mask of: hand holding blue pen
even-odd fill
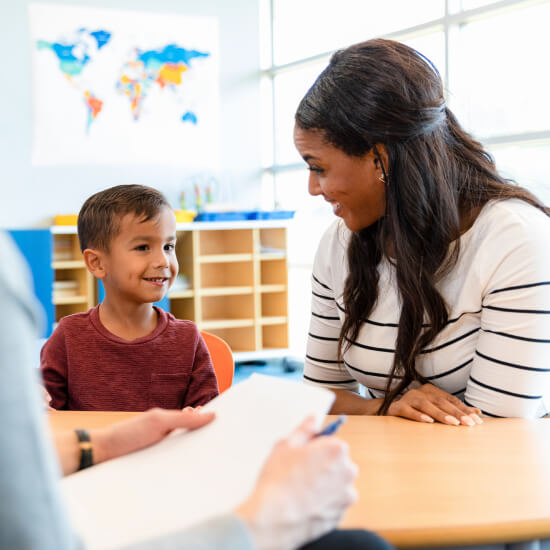
[[[332,435],[338,430],[340,426],[346,419],[346,415],[340,415],[336,420],[330,423],[323,429],[316,434],[315,437]]]

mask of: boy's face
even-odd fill
[[[102,261],[104,272],[102,279],[108,294],[137,303],[152,303],[162,299],[172,284],[178,272],[178,262],[175,254],[176,226],[175,216],[172,210],[165,207],[156,218],[143,222],[134,214],[127,214],[121,219],[119,234],[111,240],[109,252],[102,252]]]

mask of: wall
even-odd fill
[[[32,127],[31,51],[28,26],[27,10],[30,0],[0,0],[0,66],[2,75],[0,85],[0,184],[2,191],[0,203],[0,227],[11,228],[49,225],[55,213],[76,213],[85,199],[99,189],[123,183],[136,183],[155,186],[164,192],[175,207],[185,174],[185,167],[141,166],[79,166],[31,167]],[[260,204],[260,148],[259,41],[258,0],[90,0],[86,2],[55,0],[56,4],[76,5],[218,17],[220,37],[220,116],[220,181],[231,186],[231,198],[244,207]],[[33,3],[52,3],[38,0]]]

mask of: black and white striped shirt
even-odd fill
[[[550,218],[522,201],[515,199],[488,203],[483,209],[472,227],[461,236],[459,260],[454,270],[437,285],[449,309],[449,323],[417,359],[416,368],[430,382],[491,416],[504,417],[540,417],[550,411]],[[367,397],[382,397],[392,365],[401,306],[395,282],[394,268],[385,260],[380,264],[379,297],[372,312],[361,328],[357,338],[344,355],[342,362],[338,362],[337,343],[344,315],[343,291],[348,269],[346,251],[350,232],[339,219],[325,233],[318,248],[313,271],[312,310],[304,375],[308,383],[358,392],[360,383],[367,388]]]

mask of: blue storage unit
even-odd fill
[[[230,221],[241,221],[249,219],[251,212],[247,211],[230,211],[228,212],[202,212],[197,215],[194,220],[196,222],[207,222]]]
[[[202,212],[197,215],[194,220],[196,222],[213,222],[232,221],[255,220],[280,220],[293,218],[295,211],[280,210],[268,211],[252,210],[254,211],[239,211],[217,212]]]
[[[248,219],[261,220],[276,220],[291,219],[294,217],[295,211],[279,210],[272,211],[255,211],[250,214]]]
[[[8,231],[25,258],[31,270],[34,288],[34,292],[38,300],[41,304],[46,316],[46,326],[43,327],[42,337],[46,338],[51,334],[54,321],[55,313],[54,306],[52,302],[52,290],[54,277],[54,273],[51,265],[53,252],[52,236],[49,229],[27,229],[23,230],[12,230]]]

